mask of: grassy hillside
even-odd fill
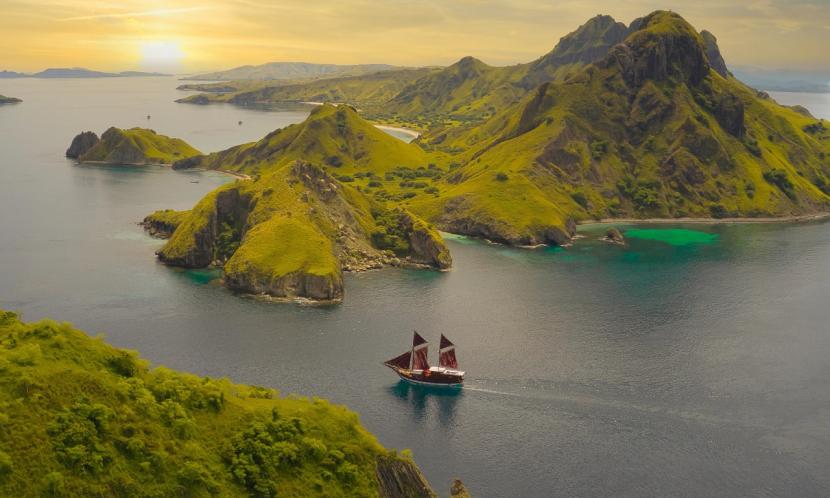
[[[504,110],[484,124],[429,134],[422,140],[428,147],[457,153],[449,160],[461,165],[438,186],[442,196],[417,202],[412,208],[444,229],[478,234],[513,243],[555,242],[567,229],[568,220],[613,217],[682,217],[781,216],[825,211],[829,206],[830,126],[759,95],[730,76],[723,77],[710,67],[703,38],[678,15],[659,11],[647,17],[601,61],[581,70],[563,82],[543,84],[518,104]]]
[[[171,497],[182,496],[345,496],[434,496],[412,462],[384,449],[360,424],[356,414],[320,399],[282,398],[273,390],[234,384],[224,379],[203,378],[159,367],[151,368],[133,352],[116,349],[67,325],[48,320],[25,324],[14,313],[0,311],[0,496],[69,496]],[[404,485],[404,493],[396,493],[385,484],[397,480]]]
[[[421,191],[426,189],[408,180],[400,181],[396,175],[403,171],[429,171],[426,154],[418,147],[400,141],[376,129],[347,106],[324,105],[315,110],[305,122],[276,131],[259,141],[177,163],[173,167],[219,168],[251,174],[254,179],[223,186],[205,197],[190,211],[184,213],[165,211],[154,213],[145,220],[145,226],[162,234],[172,232],[169,242],[157,253],[164,263],[189,267],[202,267],[213,264],[224,268],[226,286],[242,291],[282,298],[303,297],[323,301],[339,301],[344,296],[342,271],[356,271],[388,265],[413,264],[445,269],[451,265],[449,254],[438,233],[403,207],[386,204],[387,195],[405,196],[402,190]],[[395,193],[368,185],[395,184]]]
[[[97,162],[134,165],[151,164],[171,164],[179,160],[195,156],[201,153],[181,139],[161,135],[152,130],[141,128],[122,129],[111,127],[102,135],[100,140],[92,147],[79,156],[79,162]]]

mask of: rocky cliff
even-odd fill
[[[85,154],[96,145],[97,145],[100,140],[97,134],[91,131],[86,131],[79,134],[74,137],[70,146],[65,153],[66,157],[77,159]]]

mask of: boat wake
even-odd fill
[[[548,390],[537,386],[519,385],[503,390],[490,388],[479,384],[483,379],[469,379],[463,389],[466,394],[477,393],[514,398],[540,403],[539,409],[549,410],[553,408],[568,412],[583,412],[586,408],[598,416],[602,416],[602,412],[611,412],[611,416],[617,417],[613,412],[628,411],[655,417],[673,418],[689,422],[718,426],[731,425],[751,429],[771,430],[772,426],[759,421],[733,419],[697,410],[650,403],[642,403],[630,400],[616,399],[562,391],[560,387]]]

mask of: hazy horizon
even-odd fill
[[[715,2],[706,0],[690,6],[678,1],[653,2],[645,0],[623,3],[597,0],[543,5],[525,0],[471,0],[407,3],[395,0],[372,3],[362,0],[270,3],[251,0],[178,0],[171,2],[129,0],[118,4],[61,0],[7,0],[0,26],[0,69],[32,73],[51,67],[78,67],[111,72],[135,70],[181,73],[204,72],[277,61],[346,64],[380,63],[404,66],[448,65],[469,54],[497,66],[528,62],[551,50],[559,39],[596,15],[605,13],[626,24],[657,9],[676,10],[699,30],[707,29],[717,36],[727,64],[819,72],[830,70],[830,56],[820,43],[821,35],[830,34],[830,13],[821,0],[772,0]]]

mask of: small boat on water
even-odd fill
[[[428,342],[415,331],[411,350],[385,362],[384,365],[392,369],[402,380],[415,384],[439,387],[449,387],[458,388],[462,386],[465,372],[458,369],[457,359],[455,353],[455,345],[442,334],[440,340],[438,356],[438,366],[429,366],[428,361]]]

